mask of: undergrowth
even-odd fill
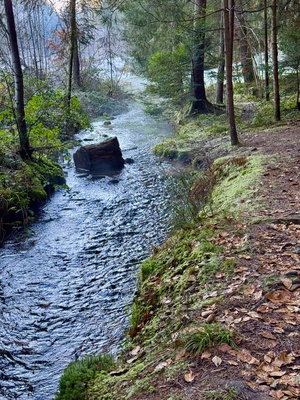
[[[87,384],[94,379],[97,373],[111,371],[115,365],[113,357],[109,354],[104,354],[102,355],[91,355],[87,356],[81,360],[71,362],[65,370],[60,380],[59,390],[54,400],[86,400]]]

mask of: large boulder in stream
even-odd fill
[[[117,137],[114,137],[97,144],[93,144],[80,147],[74,154],[73,156],[76,168],[83,170],[87,170],[91,172],[103,174],[115,171],[121,170],[124,166],[124,161]]]

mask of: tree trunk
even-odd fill
[[[225,47],[225,54],[226,76],[227,98],[227,111],[229,120],[231,144],[235,145],[239,144],[236,127],[233,94],[232,70],[233,50],[234,14],[234,0],[224,0],[224,25]]]
[[[219,58],[219,62],[217,76],[217,84],[216,99],[216,103],[221,104],[223,103],[224,99],[224,80],[225,64],[224,53],[225,49],[224,38],[224,22],[223,13],[221,13],[220,32],[220,39]]]
[[[276,0],[273,0],[272,9],[272,46],[273,64],[273,68],[274,90],[274,114],[276,122],[281,120],[280,105],[279,79],[278,68],[278,56],[277,33],[277,7]]]
[[[70,122],[71,106],[72,84],[73,71],[74,61],[75,36],[74,24],[76,24],[76,0],[70,0],[70,42],[69,65],[68,85],[67,94],[67,101],[66,108],[67,106],[66,115],[66,134],[69,135],[71,134],[70,129],[71,129]]]
[[[204,79],[204,63],[205,41],[205,28],[206,4],[206,0],[196,0],[195,7],[195,20],[194,24],[195,38],[196,45],[195,46],[192,64],[192,88],[194,100],[193,100],[191,112],[194,113],[205,113],[213,111],[213,105],[207,100],[206,95]]]
[[[268,0],[264,0],[264,46],[265,76],[265,95],[266,101],[270,101],[270,94],[269,75],[269,67],[268,40],[268,6],[267,4]]]
[[[252,84],[255,80],[255,76],[252,59],[252,52],[248,40],[249,34],[248,30],[244,16],[242,3],[240,1],[239,4],[237,16],[237,19],[239,23],[238,33],[239,41],[239,48],[240,58],[242,69],[242,73],[244,80],[245,84]]]
[[[78,43],[77,32],[76,17],[75,19],[75,27],[74,25],[75,30],[74,41],[73,68],[73,79],[76,86],[80,87],[81,83],[80,72],[80,63],[79,58]]]
[[[80,87],[81,83],[80,70],[80,63],[79,56],[78,45],[77,34],[76,36],[74,46],[73,65],[73,78],[74,82],[77,87]]]
[[[25,117],[24,102],[24,95],[23,74],[20,59],[15,24],[12,2],[11,0],[4,0],[5,13],[7,22],[7,28],[11,50],[11,54],[13,69],[15,85],[15,116],[18,132],[20,144],[20,153],[23,158],[30,158],[31,153],[30,149],[29,140],[26,123]]]

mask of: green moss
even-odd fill
[[[264,170],[262,157],[258,156],[254,156],[248,158],[246,163],[236,165],[228,159],[218,160],[216,165],[221,166],[220,171],[221,180],[218,185],[214,188],[212,197],[213,199],[213,206],[214,212],[220,213],[221,212],[238,213],[246,209],[253,208],[257,205],[257,197],[254,202],[255,193],[258,191],[259,179]]]
[[[61,185],[65,183],[62,168],[57,164],[45,158],[40,158],[39,160],[27,161],[25,162],[16,156],[12,155],[10,157],[6,156],[1,159],[1,165],[2,173],[0,177],[0,212],[2,216],[0,227],[0,242],[5,238],[5,234],[19,226],[30,222],[32,215],[32,209],[46,200],[49,196],[56,185]]]
[[[59,386],[59,390],[55,398],[57,400],[86,400],[87,383],[93,379],[97,372],[101,371],[101,373],[107,375],[108,371],[112,370],[115,364],[112,356],[108,354],[104,354],[102,355],[90,355],[81,360],[71,362],[65,370],[60,380]]]
[[[105,400],[126,399],[128,398],[139,390],[148,387],[148,379],[143,378],[141,382],[138,378],[141,373],[145,368],[144,364],[140,362],[135,363],[137,364],[131,366],[131,368],[124,372],[119,375],[111,375],[104,372],[98,373],[93,383],[89,389],[89,399],[94,400],[98,399]],[[127,392],[122,396],[118,393],[122,386],[127,386],[128,383],[129,388]],[[135,384],[131,383],[135,382]]]

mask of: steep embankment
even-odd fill
[[[300,123],[263,132],[242,136],[243,145],[232,151],[228,157],[218,160],[195,186],[192,198],[207,201],[196,225],[177,231],[163,246],[154,249],[153,256],[142,264],[139,279],[139,291],[132,309],[131,328],[125,350],[110,373],[102,371],[89,383],[86,396],[89,400],[102,399],[166,400],[245,399],[298,399],[300,395],[299,382],[300,345],[299,316],[300,292],[300,209],[299,186],[300,156]],[[215,185],[210,196],[204,188]]]

